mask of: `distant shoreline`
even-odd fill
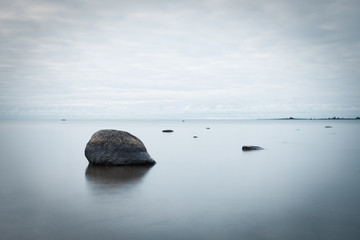
[[[260,120],[360,120],[360,117],[350,118],[339,117],[325,118],[298,118],[290,117],[288,118],[280,118],[264,119],[257,119]]]
[[[289,120],[287,121],[296,120],[352,120],[360,120],[360,117],[335,117],[329,118],[331,117],[325,118],[298,118],[294,117],[282,118],[229,118],[193,118],[185,119],[181,118],[175,119],[171,118],[165,119],[167,118],[157,118],[159,119],[151,118],[146,118],[142,119],[138,118],[130,119],[132,118],[107,119],[106,118],[102,119],[101,118],[97,119],[93,119],[65,118],[57,118],[59,119],[54,118],[48,119],[50,118],[37,118],[39,119],[33,118],[1,118],[0,116],[0,121],[59,121],[63,122],[72,121],[145,121],[143,120],[150,121],[179,121],[183,122],[190,121],[237,121],[260,120]]]

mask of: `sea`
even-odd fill
[[[144,239],[148,240],[221,239],[244,239],[303,240],[360,239],[360,120],[183,120],[46,120],[4,120],[0,121],[0,239],[8,239],[97,240],[120,239],[127,240]],[[85,146],[93,134],[100,129],[114,129],[126,131],[140,138],[157,164],[151,167],[96,167],[89,164],[84,154]],[[242,151],[242,146],[259,146],[265,149],[254,151]],[[172,129],[173,133],[163,133],[164,129]]]

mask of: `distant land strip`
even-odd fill
[[[290,117],[288,118],[278,118],[262,119],[257,119],[260,120],[360,120],[360,117],[350,118],[341,117],[323,118],[298,118]]]

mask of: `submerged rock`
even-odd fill
[[[171,133],[175,131],[171,130],[165,129],[167,130],[162,130],[162,132],[167,133]]]
[[[152,165],[157,164],[151,157],[148,153],[146,148],[140,139],[127,132],[123,131],[115,130],[108,130],[101,130],[94,133],[89,141],[86,146],[85,151],[85,155],[89,162],[90,163],[96,165]]]
[[[242,149],[244,151],[248,151],[259,150],[263,150],[263,148],[258,146],[243,146]]]

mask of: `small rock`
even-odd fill
[[[193,138],[197,138],[199,137],[195,135],[194,137],[193,135]]]
[[[171,130],[162,130],[162,132],[167,133],[171,133],[175,131]]]
[[[248,151],[259,150],[263,150],[263,148],[258,146],[243,146],[242,149],[244,151]]]
[[[94,133],[89,141],[86,146],[85,151],[85,155],[89,162],[90,163],[96,165],[152,165],[156,164],[156,163],[147,152],[147,150],[141,140],[129,133],[124,131],[114,130],[101,130]]]
[[[325,128],[332,128],[332,126],[325,126]]]

